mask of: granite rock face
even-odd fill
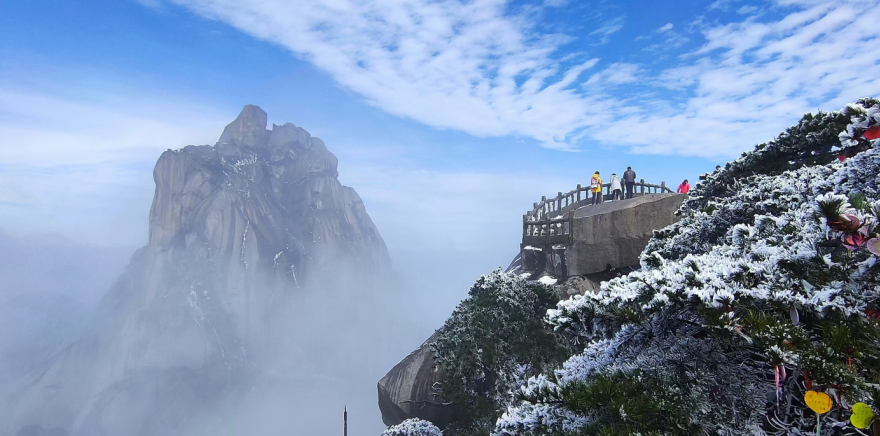
[[[198,416],[238,392],[246,392],[250,375],[272,361],[277,349],[275,341],[286,334],[276,322],[298,291],[345,271],[354,274],[383,274],[391,268],[386,247],[357,193],[337,180],[337,160],[320,139],[289,123],[266,130],[267,114],[255,106],[246,106],[237,119],[227,126],[215,146],[190,146],[162,153],[153,174],[156,186],[149,222],[149,243],[132,257],[130,265],[102,301],[85,335],[57,352],[50,367],[36,371],[20,384],[13,397],[14,408],[0,433],[61,431],[73,435],[148,435],[188,433]]]
[[[388,426],[397,425],[407,419],[418,418],[432,422],[439,427],[443,428],[458,418],[455,408],[438,400],[433,384],[444,381],[444,373],[436,368],[433,355],[432,344],[439,335],[439,331],[433,334],[427,341],[391,369],[378,383],[379,406],[383,421]]]

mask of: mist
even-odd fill
[[[342,434],[342,408],[348,407],[350,436],[379,435],[385,428],[378,408],[376,384],[381,377],[437,330],[479,275],[507,264],[506,252],[476,252],[396,251],[392,248],[393,273],[386,276],[365,274],[341,265],[318,281],[293,291],[272,322],[271,356],[251,371],[246,383],[236,388],[213,386],[226,392],[205,404],[177,404],[183,409],[195,410],[181,435],[321,435]],[[73,242],[57,236],[17,237],[0,232],[0,331],[0,391],[8,405],[16,402],[17,382],[51,365],[54,354],[79,338],[92,318],[99,316],[96,308],[128,264],[135,247],[103,247]],[[135,391],[118,418],[140,414],[160,416],[167,412],[153,410],[156,405],[140,405]],[[200,403],[199,395],[176,398],[177,402]],[[145,434],[161,434],[162,426],[155,427],[156,433],[145,430]]]
[[[58,235],[48,235],[24,237],[10,235],[0,228],[0,386],[10,383],[43,362],[62,344],[75,338],[89,314],[95,307],[98,301],[122,271],[135,247],[109,247],[77,243]]]
[[[244,405],[237,408],[228,420],[208,418],[210,424],[202,435],[222,434],[235,435],[253,433],[271,435],[321,435],[342,434],[342,407],[348,407],[348,431],[351,436],[379,435],[385,428],[377,404],[377,383],[390,369],[427,339],[444,322],[478,276],[502,265],[493,253],[391,251],[395,275],[383,280],[364,280],[361,276],[346,274],[346,268],[338,269],[335,279],[307,290],[293,299],[290,317],[280,322],[276,330],[290,333],[282,342],[285,352],[273,360],[277,365],[266,371]]]

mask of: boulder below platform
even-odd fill
[[[429,421],[442,428],[459,418],[457,411],[453,406],[443,403],[434,389],[434,384],[444,381],[444,373],[435,367],[432,345],[439,335],[439,329],[418,348],[391,369],[378,383],[379,406],[383,421],[388,426],[396,425],[410,418],[418,418]]]

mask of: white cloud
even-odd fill
[[[770,139],[805,112],[819,108],[836,109],[855,98],[880,94],[880,45],[871,42],[880,38],[880,30],[872,24],[880,20],[880,11],[875,7],[867,8],[865,3],[818,2],[813,5],[796,11],[776,22],[749,21],[708,28],[704,32],[708,42],[693,54],[689,64],[663,72],[657,82],[675,88],[693,88],[693,94],[674,115],[643,113],[628,117],[595,132],[596,137],[604,141],[633,146],[638,151],[673,154],[684,153],[698,154],[715,152],[730,155],[753,144]],[[637,125],[650,134],[650,140],[629,134],[627,126]]]
[[[588,137],[611,145],[625,145],[637,152],[729,157],[768,139],[812,109],[833,109],[854,98],[880,93],[879,55],[878,0],[776,0],[774,5],[785,14],[781,19],[742,17],[736,22],[699,25],[706,44],[681,59],[680,64],[664,72],[640,67],[639,85],[655,87],[641,95],[632,95],[625,87],[609,88],[584,85],[589,82],[631,83],[635,75],[605,73],[625,60],[612,54],[606,59],[583,58],[573,66],[561,60],[567,55],[561,48],[572,40],[572,36],[539,33],[530,16],[516,16],[507,0],[358,0],[307,1],[257,0],[171,0],[204,16],[223,21],[255,37],[281,45],[328,72],[334,79],[384,111],[436,127],[462,130],[478,136],[520,135],[534,138],[548,148],[569,149],[578,146],[577,140]],[[673,57],[688,39],[669,28],[661,34],[675,36],[648,48],[651,52]],[[583,32],[600,42],[622,28],[622,17]],[[730,10],[738,1],[718,0],[709,8]],[[650,135],[631,135],[633,125],[644,126]],[[602,72],[584,76],[593,68],[602,68]]]
[[[655,30],[658,32],[666,32],[672,29],[673,28],[673,24],[671,23],[666,23],[666,24]]]
[[[621,16],[607,21],[600,27],[589,33],[592,36],[598,37],[598,40],[594,42],[594,45],[599,45],[609,43],[611,35],[616,33],[623,29],[625,20],[625,17]]]
[[[741,0],[716,0],[706,8],[711,11],[714,10],[719,10],[726,11],[730,9],[731,5]]]
[[[744,15],[751,15],[756,13],[760,11],[760,8],[754,5],[745,5],[736,10],[737,14]]]
[[[0,91],[0,122],[4,145],[0,150],[0,164],[31,164],[38,158],[40,165],[96,165],[109,160],[123,160],[147,154],[153,155],[158,151],[183,144],[193,144],[205,139],[205,133],[216,129],[222,117],[215,110],[202,106],[140,96],[99,95],[98,91],[90,96],[90,100],[54,95],[28,89],[16,89],[14,84],[6,83]]]
[[[255,37],[282,45],[326,71],[342,85],[358,93],[371,103],[390,113],[437,127],[463,130],[478,136],[520,135],[535,138],[547,147],[566,149],[572,146],[563,139],[574,136],[578,130],[603,120],[602,102],[580,94],[573,88],[581,73],[596,62],[588,58],[570,67],[562,66],[553,56],[559,46],[571,39],[563,35],[531,33],[526,17],[505,14],[507,3],[502,0],[480,0],[465,2],[454,0],[334,1],[230,0],[173,0],[205,16],[223,21]],[[602,30],[602,35],[613,34],[615,25]]]
[[[585,85],[589,87],[598,86],[613,86],[631,83],[638,81],[639,66],[635,64],[621,63],[616,63],[603,70],[590,76]]]

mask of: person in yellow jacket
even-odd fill
[[[602,190],[602,183],[599,172],[597,170],[592,177],[590,183],[590,187],[592,194],[592,204],[595,205],[601,203],[603,199]]]

